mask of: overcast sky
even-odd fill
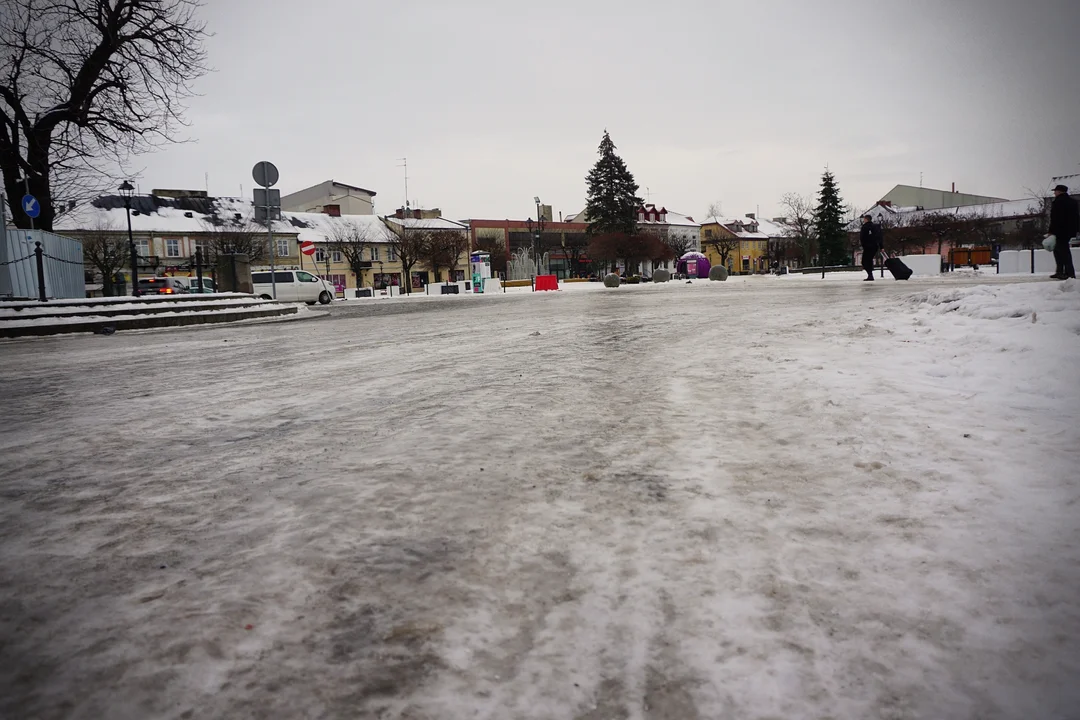
[[[408,157],[410,200],[454,218],[523,218],[534,213],[534,195],[565,214],[583,209],[587,174],[605,127],[651,201],[700,219],[710,201],[720,201],[726,215],[777,214],[784,192],[813,193],[826,164],[836,173],[844,199],[863,208],[900,183],[937,187],[1017,199],[1054,176],[1080,170],[1080,12],[1067,0],[905,0],[889,3],[860,0],[712,0],[700,2],[441,0],[433,2],[342,0],[210,0],[202,12],[210,30],[209,57],[215,71],[198,82],[188,116],[191,143],[141,158],[140,187],[203,188],[207,172],[211,195],[251,194],[251,164],[265,158],[279,166],[283,194],[331,178],[377,191],[376,213],[390,213],[404,201],[402,157]]]

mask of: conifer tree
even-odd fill
[[[842,264],[847,256],[847,248],[845,225],[843,218],[843,205],[835,179],[830,170],[826,169],[823,174],[818,206],[815,213],[815,226],[819,250],[819,262],[824,265],[835,265]]]
[[[585,214],[589,224],[588,233],[593,236],[608,233],[622,233],[628,235],[636,233],[636,211],[643,202],[637,195],[638,186],[623,160],[615,152],[616,147],[605,129],[598,151],[600,158],[586,177],[588,186]]]

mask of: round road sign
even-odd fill
[[[305,255],[310,256],[315,253],[316,249],[314,242],[310,241],[304,241],[300,243],[300,251]]]
[[[275,185],[279,178],[279,174],[278,170],[274,164],[268,161],[260,161],[253,166],[252,175],[254,180],[258,185],[269,188]]]

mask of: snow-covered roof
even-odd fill
[[[233,197],[215,197],[171,198],[148,195],[132,197],[132,229],[134,233],[195,234],[208,232],[224,223],[251,223],[253,218],[253,202]],[[344,215],[337,217],[319,213],[282,211],[280,220],[273,222],[273,233],[278,234],[296,234],[299,241],[327,242],[334,239],[339,229],[351,226],[358,228],[367,242],[388,242],[391,234],[382,219],[374,215]],[[57,219],[56,231],[72,231],[106,229],[117,231],[126,231],[126,212],[122,196],[103,196],[82,204]]]
[[[692,217],[664,209],[664,214],[665,220],[639,220],[637,222],[649,225],[667,225],[684,226],[698,228],[700,224],[693,220]]]
[[[898,223],[908,226],[917,226],[921,219],[929,215],[952,215],[958,218],[979,218],[1002,219],[1015,218],[1041,214],[1043,210],[1035,199],[1018,200],[971,205],[958,206],[928,210],[913,208],[896,208],[888,206],[876,205],[845,226],[848,232],[859,231],[862,216],[868,214],[876,221],[880,221],[883,216],[888,216]]]
[[[283,219],[287,219],[297,232],[299,241],[309,241],[320,243],[333,241],[353,227],[359,232],[351,237],[374,243],[390,241],[392,234],[380,217],[373,215],[352,215],[332,216],[321,213],[282,212]]]
[[[764,234],[771,238],[780,238],[792,236],[795,231],[789,226],[761,218],[757,220],[759,232]]]
[[[1071,194],[1075,194],[1080,191],[1080,173],[1074,173],[1051,177],[1050,188],[1060,184],[1066,185],[1069,189]]]
[[[701,225],[717,224],[721,225],[741,239],[765,240],[769,239],[769,235],[760,231],[760,225],[759,221],[749,218],[732,218],[721,216],[711,216],[703,221]],[[756,232],[748,231],[745,227],[753,223],[758,223],[759,230]]]
[[[451,230],[464,230],[468,227],[461,223],[444,218],[405,218],[387,217],[386,222],[392,224],[412,229]]]
[[[141,233],[195,234],[208,231],[208,227],[218,226],[224,222],[249,222],[253,215],[252,201],[231,197],[187,197],[179,198],[139,195],[131,198],[131,223],[133,232]],[[127,223],[124,199],[118,195],[106,195],[76,206],[59,217],[54,226],[57,231],[67,231],[99,229],[126,230]],[[273,222],[273,232],[290,233],[296,232],[286,220]]]

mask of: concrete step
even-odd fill
[[[116,307],[124,304],[116,303],[108,305],[54,305],[50,303],[42,303],[17,310],[12,314],[6,313],[7,307],[0,308],[0,326],[6,321],[18,321],[41,318],[62,318],[75,316],[86,317],[126,317],[178,312],[239,310],[245,308],[274,304],[252,296],[250,298],[239,302],[234,298],[230,298],[228,302],[205,301],[201,303],[186,302],[179,304],[141,303],[134,307]]]
[[[280,317],[297,314],[300,308],[296,305],[264,302],[265,307],[224,308],[191,311],[191,314],[167,315],[160,312],[134,314],[112,317],[101,317],[94,315],[79,315],[75,317],[47,318],[56,321],[31,324],[19,324],[35,318],[0,320],[0,338],[8,338],[88,332],[108,334],[115,331],[145,329],[234,322],[253,319]],[[189,312],[173,308],[172,312]]]

